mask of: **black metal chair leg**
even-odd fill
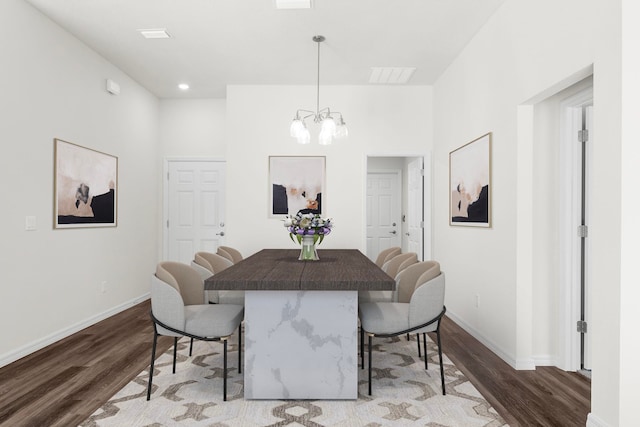
[[[178,337],[174,337],[173,362],[173,373],[174,375],[176,371],[176,367],[177,349]]]
[[[439,326],[436,332],[437,334],[438,348],[440,363],[441,380],[442,386],[443,395],[446,395],[445,387],[445,383],[443,365],[442,350],[440,333],[439,328]]]
[[[147,395],[147,401],[151,400],[150,399],[152,384],[153,375],[156,350],[157,340],[157,332],[154,330],[154,336],[152,350],[151,360],[149,373],[149,377]],[[155,323],[154,325],[154,329],[155,329]]]
[[[223,342],[224,346],[223,369],[223,401],[227,401],[227,339],[224,339]]]
[[[360,334],[360,346],[361,364],[361,369],[364,369],[364,331],[361,327]]]
[[[416,334],[417,339],[417,343],[418,353],[419,359],[421,356],[420,339],[420,338],[419,334]]]
[[[368,365],[369,363],[368,370],[368,392],[370,396],[372,393],[372,386],[371,382],[372,378],[372,337],[373,336],[369,335],[368,340]]]
[[[425,360],[425,370],[428,370],[428,366],[427,347],[427,340],[426,333],[423,333],[423,344]],[[419,335],[418,333],[417,335]]]
[[[192,354],[193,346],[194,339],[192,338],[191,338],[190,343],[189,355],[191,358]]]
[[[407,341],[410,341],[410,333],[407,333],[406,336]]]
[[[239,328],[238,349],[238,374],[242,373],[242,325],[240,325]]]

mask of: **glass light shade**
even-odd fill
[[[328,117],[323,120],[322,119],[321,128],[321,133],[322,133],[326,132],[331,138],[335,134],[336,130],[336,126],[335,121],[330,117]]]
[[[295,138],[299,137],[305,128],[305,126],[301,119],[294,119],[291,124],[290,129],[290,133],[291,137],[295,137]]]
[[[318,139],[319,144],[322,145],[330,145],[332,142],[332,134],[327,131],[327,130],[323,128],[320,133]]]
[[[309,130],[305,127],[303,127],[301,132],[297,135],[297,142],[300,144],[309,144],[310,142],[310,135]]]
[[[335,137],[338,138],[344,138],[348,136],[348,130],[346,126],[346,124],[342,123],[336,127]]]

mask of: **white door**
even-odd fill
[[[388,172],[372,172],[367,174],[367,256],[374,261],[381,250],[394,246],[401,246],[401,208],[400,204],[401,198],[401,178],[400,171],[392,171]]]
[[[423,260],[423,229],[424,223],[423,204],[423,162],[422,158],[417,158],[409,163],[408,168],[408,208],[406,217],[408,228],[407,232],[408,248],[408,252],[415,252],[418,256],[418,260]]]
[[[190,263],[197,251],[216,252],[217,248],[222,242],[224,231],[225,171],[226,164],[221,161],[202,161],[168,161],[165,219],[165,259],[186,263]]]

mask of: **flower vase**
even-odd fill
[[[301,250],[300,255],[298,259],[305,261],[311,261],[320,260],[317,253],[313,235],[303,235],[301,243]]]

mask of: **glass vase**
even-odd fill
[[[316,250],[316,246],[314,242],[314,235],[303,235],[301,243],[301,250],[300,255],[298,259],[305,261],[314,261],[319,260],[319,258]]]

